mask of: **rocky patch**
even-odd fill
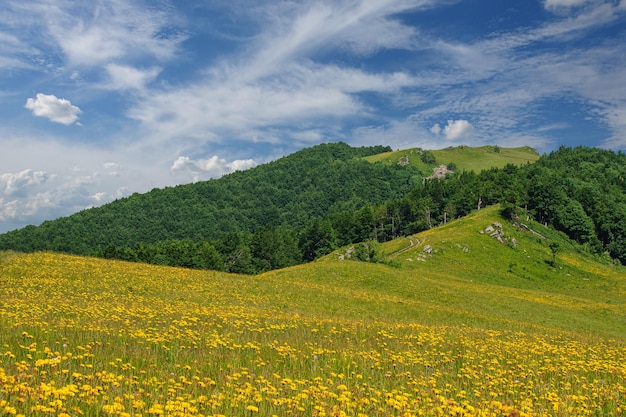
[[[500,222],[494,222],[493,224],[486,226],[482,231],[481,229],[479,233],[488,235],[492,238],[497,240],[500,244],[510,244],[515,247],[517,247],[519,242],[514,238],[509,239],[505,234],[503,226]]]

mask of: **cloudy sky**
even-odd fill
[[[322,142],[343,141],[353,145],[389,145],[396,149],[414,147],[437,149],[449,146],[495,144],[505,147],[529,145],[544,153],[563,145],[584,145],[626,150],[626,0],[273,0],[184,0],[96,0],[81,2],[66,0],[2,0],[0,8],[0,233],[52,219],[138,192],[218,177],[234,170],[245,169]]]

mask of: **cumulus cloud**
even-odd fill
[[[441,131],[441,128],[439,124],[437,123],[431,127],[430,132],[431,132],[436,135],[439,135]]]
[[[10,201],[5,202],[0,199],[0,220],[8,224],[9,229],[24,226],[24,222],[36,215],[49,215],[56,208],[55,204],[52,200],[52,193],[47,191],[35,193],[27,198],[20,198],[20,196]]]
[[[463,119],[457,120],[448,120],[447,125],[443,128],[437,123],[430,128],[430,132],[436,135],[443,133],[446,139],[453,141],[467,136],[473,132],[474,128],[471,123]]]
[[[257,165],[255,161],[251,159],[241,160],[236,160],[229,162],[222,158],[214,156],[208,159],[201,159],[193,160],[186,156],[179,156],[174,162],[170,169],[172,173],[187,173],[192,175],[194,182],[206,179],[218,177],[231,172],[248,169]]]
[[[67,125],[71,125],[78,120],[78,115],[82,112],[80,108],[71,104],[70,100],[64,99],[60,99],[53,95],[49,95],[38,93],[35,98],[28,98],[25,107],[33,112],[35,116],[48,118],[51,121]]]
[[[0,199],[0,221],[6,222],[13,219],[17,217],[19,210],[19,202],[16,200],[9,201],[5,203],[3,199]]]
[[[110,182],[107,177],[102,177],[97,171],[85,170],[76,167],[72,169],[65,169],[57,173],[49,173],[30,170],[25,170],[17,173],[0,175],[0,197],[4,189],[4,194],[11,197],[0,200],[0,233],[30,224],[40,224],[43,220],[66,216],[81,210],[106,203],[129,194],[127,187],[119,187],[119,182]]]
[[[17,195],[22,194],[25,188],[37,185],[44,184],[49,178],[48,172],[40,171],[34,171],[31,169],[26,169],[16,173],[5,173],[0,175],[0,190],[6,195]]]
[[[119,199],[129,195],[129,190],[127,186],[123,186],[112,192],[101,191],[94,194],[89,197],[95,203],[86,207],[89,208],[96,206],[94,205],[99,205],[110,202],[116,199]]]
[[[104,202],[107,200],[108,196],[109,195],[105,192],[98,192],[91,196],[97,202]]]
[[[448,123],[446,127],[444,127],[443,132],[447,139],[451,140],[455,140],[465,136],[469,134],[473,131],[473,126],[466,120],[461,119],[459,120],[448,120]]]

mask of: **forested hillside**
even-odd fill
[[[0,248],[22,251],[52,250],[160,264],[248,273],[256,273],[312,260],[347,244],[369,241],[368,251],[359,255],[364,260],[376,260],[376,243],[423,231],[492,204],[502,204],[504,215],[516,219],[531,218],[565,233],[586,251],[626,263],[626,156],[622,153],[584,147],[562,148],[525,165],[511,164],[478,172],[460,169],[451,161],[445,178],[431,178],[432,167],[440,163],[429,150],[420,154],[420,163],[367,162],[374,155],[391,151],[385,147],[352,148],[344,144],[325,144],[308,149],[244,172],[237,172],[220,179],[137,194],[102,207],[81,212],[69,217],[0,235]]]
[[[325,218],[329,213],[356,210],[402,196],[409,190],[411,182],[421,182],[421,176],[417,168],[367,163],[362,157],[391,150],[383,146],[354,148],[342,143],[319,145],[243,172],[236,172],[218,179],[199,183],[154,190],[145,194],[136,194],[104,206],[83,211],[68,217],[46,222],[37,227],[32,226],[0,236],[0,248],[22,251],[47,250],[84,254],[101,254],[109,248],[109,254],[119,255],[117,248],[133,248],[137,245],[155,244],[148,251],[162,250],[187,252],[191,244],[196,251],[195,243],[227,236],[222,246],[226,247],[251,246],[251,233],[280,234],[280,239],[298,242],[296,232],[307,226],[312,220]],[[180,240],[188,240],[183,246]]]
[[[541,157],[536,163],[519,166],[509,164],[501,169],[484,170],[479,173],[468,171],[449,176],[445,179],[431,179],[415,187],[403,198],[388,202],[385,206],[387,219],[394,219],[395,234],[411,234],[444,223],[449,219],[467,215],[470,211],[501,202],[505,216],[521,219],[529,217],[565,233],[571,239],[582,245],[584,249],[592,253],[605,254],[626,264],[626,155],[596,148],[581,147],[573,148],[562,147],[555,151]]]

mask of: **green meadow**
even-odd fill
[[[41,252],[32,254],[3,253],[0,263],[0,414],[19,416],[584,416],[612,416],[626,413],[626,275],[624,267],[591,256],[559,234],[534,222],[521,220],[517,224],[501,219],[497,205],[418,234],[382,244],[383,263],[369,263],[345,259],[346,247],[314,262],[252,276],[157,266]],[[558,241],[556,254],[550,246]]]
[[[493,168],[502,168],[508,164],[518,165],[519,166],[537,161],[540,156],[535,150],[529,147],[509,148],[504,148],[496,146],[483,146],[479,147],[457,146],[438,150],[426,151],[431,153],[436,160],[436,164],[442,164],[447,165],[454,162],[458,171],[472,171],[477,172]],[[380,162],[397,163],[402,161],[403,159],[411,165],[416,166],[421,170],[427,169],[435,163],[428,163],[423,161],[423,151],[417,148],[409,149],[383,153],[363,158],[371,162]]]

